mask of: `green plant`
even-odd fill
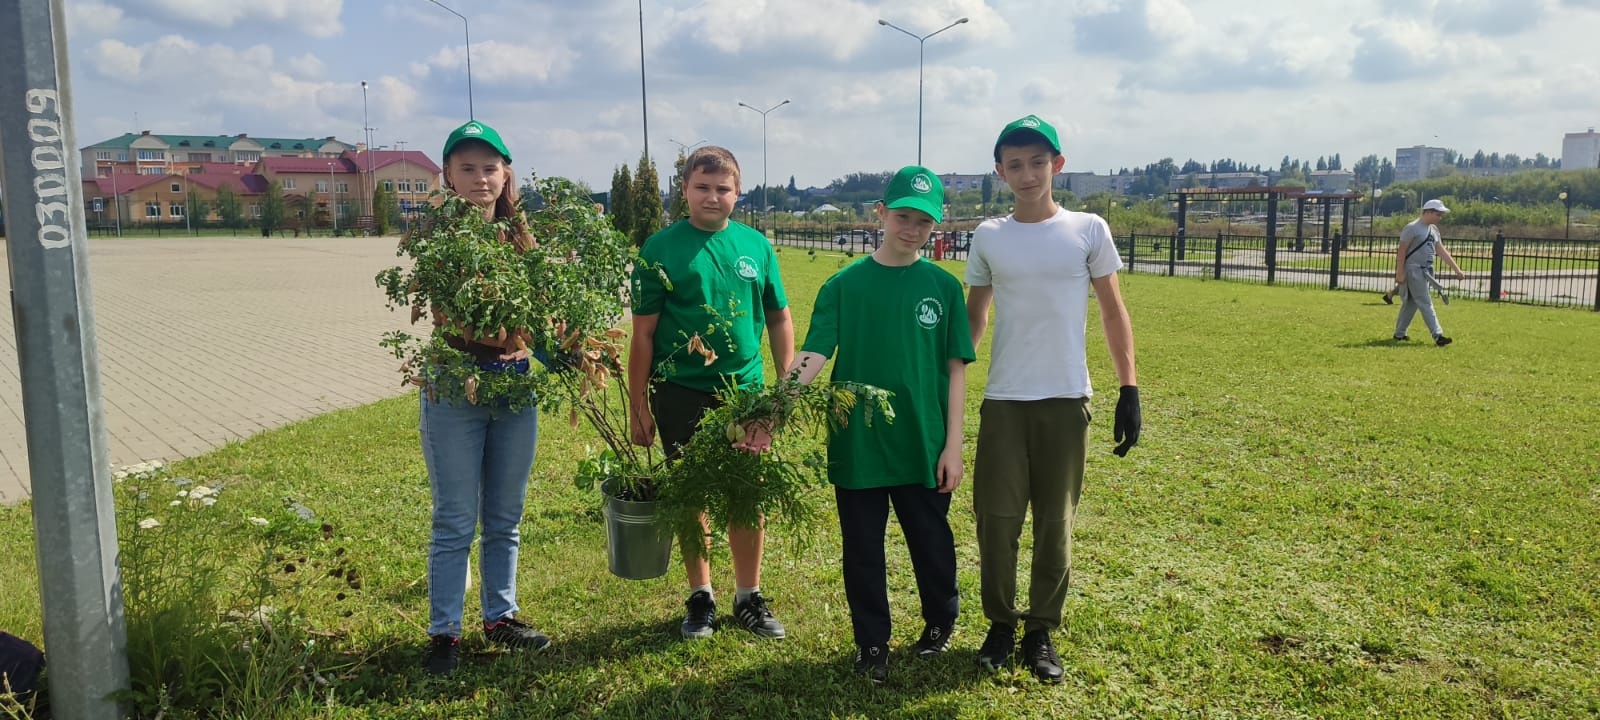
[[[446,334],[510,344],[560,369],[573,360],[560,349],[613,331],[623,312],[621,290],[632,251],[625,239],[595,213],[587,195],[567,179],[540,179],[534,184],[544,203],[539,209],[523,215],[524,221],[486,219],[480,209],[459,196],[443,192],[418,228],[401,240],[397,254],[411,258],[411,267],[397,266],[380,272],[375,280],[384,290],[391,308],[409,307],[413,324],[436,311],[441,316],[426,339],[401,330],[388,333],[381,342],[403,360],[401,369],[406,381],[423,386],[433,399],[497,404],[515,412],[537,403],[553,411],[572,396],[550,391],[552,375],[539,362],[527,373],[481,369],[468,354],[449,346]],[[534,244],[525,250],[503,239],[514,237],[524,222]]]

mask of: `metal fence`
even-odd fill
[[[869,253],[876,249],[881,240],[881,230],[875,227],[863,226],[838,226],[830,228],[777,228],[769,232],[775,245],[793,247],[811,251],[830,251],[852,255]],[[966,259],[970,233],[962,232],[935,231],[933,239],[921,250],[922,255],[930,259]]]
[[[1218,233],[1213,238],[1130,234],[1116,239],[1128,271],[1271,284],[1382,292],[1393,288],[1397,237],[1336,234],[1328,240],[1317,238],[1302,240]],[[1443,261],[1435,260],[1436,275],[1453,297],[1467,297],[1496,302],[1588,308],[1600,312],[1600,241],[1523,238],[1508,238],[1499,233],[1492,239],[1447,239],[1443,242],[1465,272],[1466,280],[1456,280]]]

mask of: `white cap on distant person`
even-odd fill
[[[1441,214],[1451,212],[1440,200],[1436,199],[1428,200],[1421,209],[1428,212],[1429,210],[1441,213]]]

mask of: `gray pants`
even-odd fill
[[[1399,311],[1394,335],[1398,337],[1405,336],[1416,312],[1420,310],[1424,321],[1433,337],[1443,336],[1443,331],[1437,318],[1429,291],[1430,283],[1434,283],[1431,269],[1426,267],[1407,267],[1406,272],[1407,282],[1401,287],[1400,296],[1403,300]]]

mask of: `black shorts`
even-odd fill
[[[689,388],[667,381],[651,384],[651,405],[659,435],[668,457],[675,457],[681,448],[688,443],[698,429],[701,420],[708,411],[721,405],[721,400],[714,394]]]

